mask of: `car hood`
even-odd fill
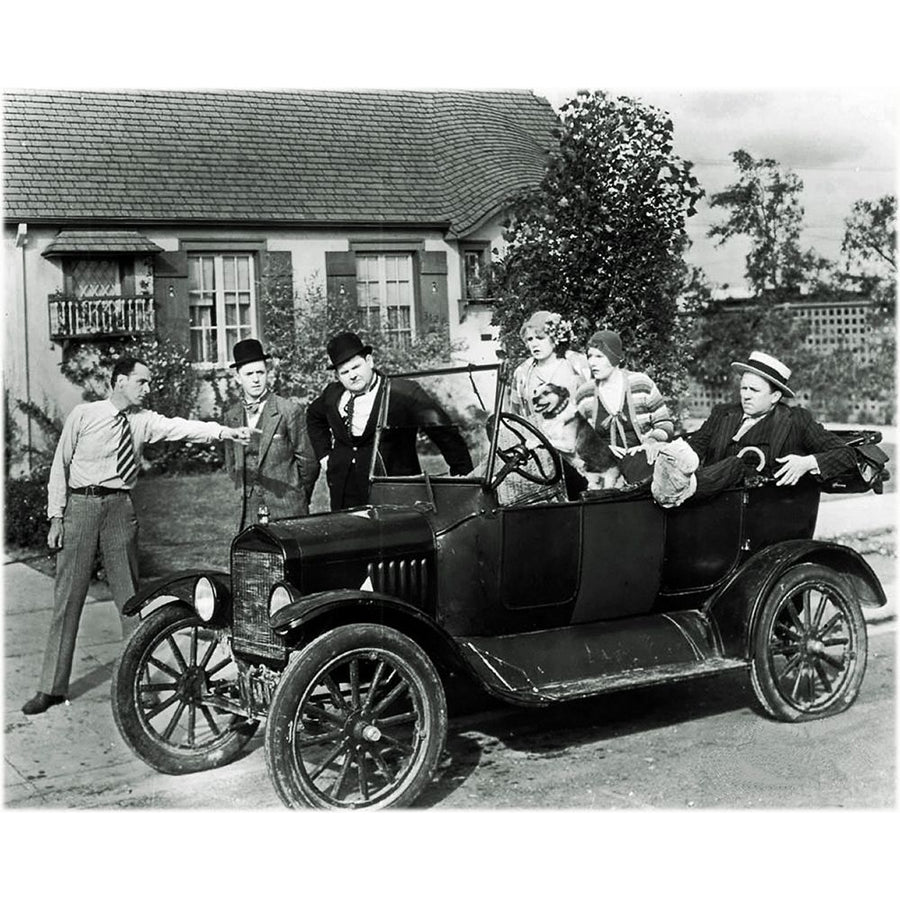
[[[317,562],[328,562],[344,559],[362,560],[368,558],[382,558],[386,555],[432,552],[435,547],[435,534],[423,512],[407,508],[393,508],[380,506],[322,514],[252,526],[235,539],[235,547],[272,551],[274,545],[281,548],[287,561],[296,561],[306,565]]]

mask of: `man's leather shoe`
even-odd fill
[[[22,708],[22,712],[27,715],[33,715],[42,713],[53,706],[65,702],[66,697],[61,695],[54,695],[38,692],[33,698],[26,702]]]

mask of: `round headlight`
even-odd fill
[[[279,583],[274,586],[270,594],[269,603],[269,616],[274,615],[277,611],[293,602],[294,598],[290,590],[286,585]]]
[[[201,576],[195,584],[193,596],[193,604],[197,613],[203,621],[208,621],[212,618],[215,611],[216,601],[216,591],[214,583],[207,576]]]

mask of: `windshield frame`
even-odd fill
[[[494,428],[488,451],[488,463],[482,476],[438,476],[421,473],[417,475],[402,475],[396,476],[376,474],[376,467],[380,458],[379,450],[383,431],[387,423],[392,383],[394,379],[411,379],[491,371],[498,372],[492,408],[488,405],[484,411],[496,418],[506,386],[508,366],[501,362],[496,363],[473,364],[391,373],[380,373],[385,381],[384,396],[379,408],[372,455],[369,466],[368,479],[370,484],[375,483],[408,482],[412,480],[424,480],[449,483],[490,484],[495,466],[495,454],[498,437],[498,429]],[[489,402],[474,389],[472,394],[483,403]]]

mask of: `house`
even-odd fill
[[[539,182],[557,119],[547,101],[525,91],[278,92],[114,92],[36,91],[4,95],[5,385],[10,395],[65,414],[81,398],[80,389],[62,376],[59,366],[66,343],[133,334],[169,336],[186,345],[196,366],[225,368],[235,340],[266,335],[260,298],[277,277],[298,297],[309,280],[383,318],[400,340],[411,340],[428,319],[448,323],[452,338],[465,340],[474,361],[491,355],[490,311],[484,304],[482,277],[492,249],[502,246],[501,223],[510,196]]]

